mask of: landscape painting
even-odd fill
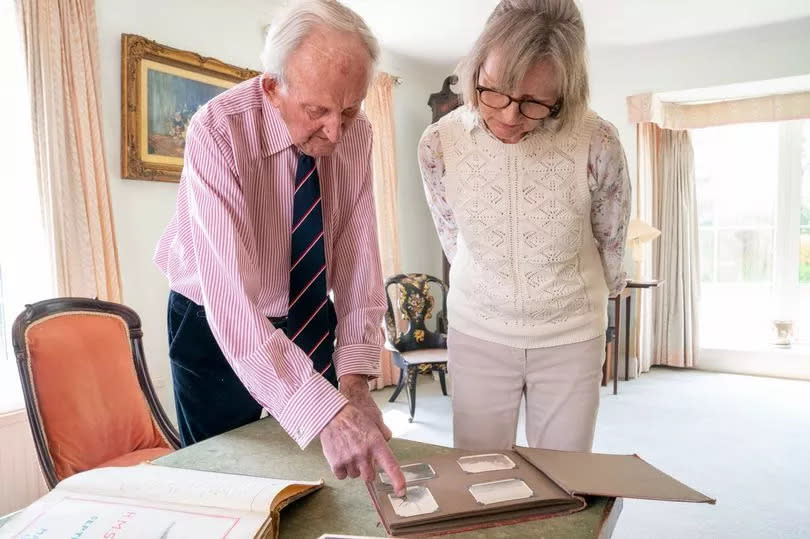
[[[260,72],[227,64],[216,59],[162,45],[141,36],[122,34],[122,47],[121,176],[128,179],[177,182],[181,176],[188,124],[195,112],[214,97],[242,81],[258,76]]]
[[[144,145],[142,159],[158,162],[182,164],[187,126],[192,116],[200,107],[235,83],[201,75],[148,61],[143,61],[146,104],[142,112],[143,117],[141,124],[146,131],[141,141]]]

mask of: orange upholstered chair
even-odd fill
[[[72,474],[102,466],[126,466],[163,456],[180,446],[178,436],[160,404],[150,381],[143,352],[141,322],[136,313],[123,305],[85,298],[57,298],[30,305],[17,318],[11,332],[25,398],[27,413],[44,475],[50,487]]]

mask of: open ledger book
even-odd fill
[[[414,463],[401,463],[407,482],[406,496],[402,499],[393,494],[387,474],[381,473],[367,486],[380,518],[389,535],[400,537],[430,536],[568,514],[584,509],[587,505],[584,496],[622,497],[672,501],[715,503],[712,499],[688,487],[650,465],[636,455],[609,455],[516,447],[509,451],[476,452],[457,450],[423,459]]]
[[[293,501],[322,487],[324,482],[287,481],[258,477],[199,471],[146,464],[132,467],[97,469],[74,475],[62,481],[49,493],[22,512],[0,529],[0,537],[41,537],[122,538],[129,537],[161,539],[166,538],[278,538],[278,523],[280,510]]]

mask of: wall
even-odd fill
[[[401,78],[401,82],[395,89],[394,103],[397,138],[397,162],[400,242],[403,272],[424,272],[438,277],[442,276],[441,248],[426,201],[417,158],[418,141],[427,126],[431,123],[432,112],[427,103],[430,94],[440,91],[445,77],[452,73],[452,66],[429,65],[398,55],[384,53],[380,63],[380,68]]]
[[[260,70],[259,54],[263,41],[263,29],[278,4],[268,0],[261,9],[249,0],[222,2],[214,0],[193,0],[120,2],[116,0],[97,0],[97,18],[100,47],[103,117],[103,125],[125,301],[142,316],[144,327],[144,344],[151,374],[163,403],[169,413],[174,414],[165,325],[165,309],[168,290],[165,279],[152,262],[153,249],[173,211],[177,184],[124,180],[120,177],[120,33],[138,34],[176,48],[190,50],[237,65]],[[428,94],[439,89],[444,76],[408,59],[386,55],[379,67],[403,78],[403,83],[395,89],[401,232],[403,270],[440,273],[440,250],[424,199],[415,156],[419,136],[431,120],[427,102]]]
[[[626,96],[651,91],[671,91],[769,79],[810,73],[810,17],[791,22],[742,31],[693,39],[630,47],[593,49],[590,54],[592,106],[598,113],[616,125],[626,152],[633,184],[636,184],[636,144],[635,127],[627,122]]]
[[[0,517],[9,513],[19,510],[47,492],[47,487],[41,472],[31,431],[25,410],[18,410],[7,413],[0,413],[0,440],[2,444],[0,452],[0,471],[2,479],[0,483]]]

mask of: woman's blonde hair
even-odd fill
[[[577,124],[588,108],[589,90],[587,66],[585,32],[581,13],[573,0],[502,0],[489,17],[485,26],[470,52],[460,63],[457,71],[465,102],[474,108],[478,109],[478,94],[476,90],[479,71],[493,49],[502,51],[504,60],[499,73],[488,73],[500,83],[503,91],[513,92],[534,63],[540,60],[549,60],[554,67],[559,79],[560,130]]]

